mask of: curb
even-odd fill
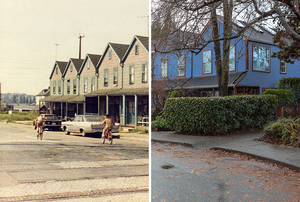
[[[209,149],[214,150],[212,149],[216,150],[220,150],[228,152],[238,153],[243,154],[249,156],[251,156],[258,159],[270,162],[270,163],[277,164],[277,165],[289,168],[293,170],[298,170],[296,171],[300,172],[300,167],[287,163],[277,160],[262,156],[249,153],[236,150],[228,149],[220,147],[213,147]]]
[[[194,147],[192,144],[188,143],[179,142],[173,141],[161,140],[151,139],[151,141],[162,143],[168,143],[175,144],[188,147]]]

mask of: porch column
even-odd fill
[[[61,102],[61,119],[63,119],[63,102]]]
[[[78,115],[79,109],[78,110],[79,106],[79,103],[77,102],[77,103],[76,115]]]
[[[68,110],[68,103],[66,101],[66,120],[67,122]]]
[[[40,115],[40,100],[39,100],[39,105],[38,105],[39,106],[39,115]],[[0,113],[1,113],[1,105],[0,105]],[[0,103],[1,103],[1,100],[0,100]],[[1,94],[0,95],[1,96]],[[47,111],[47,110],[46,110]],[[47,113],[47,112],[46,113]]]
[[[110,96],[106,95],[106,114],[110,113],[109,112],[109,97]]]
[[[125,111],[126,113],[125,107],[126,109],[125,95],[123,95],[123,125],[126,125],[126,116]]]
[[[84,96],[83,110],[83,113],[85,116],[86,112],[86,97]]]
[[[98,115],[100,115],[100,96],[98,96],[98,106],[97,104],[98,108]]]
[[[138,105],[138,97],[139,96],[135,95],[135,126],[137,126],[138,125],[137,120],[137,115],[138,109],[137,111]]]

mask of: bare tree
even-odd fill
[[[276,52],[273,56],[291,63],[300,57],[300,31],[299,22],[300,24],[299,0],[288,1],[284,0],[192,0],[153,0],[152,11],[152,25],[156,26],[154,37],[161,39],[164,45],[159,47],[154,46],[155,51],[161,53],[168,53],[178,51],[187,50],[197,55],[212,42],[214,44],[215,58],[215,63],[217,71],[219,91],[219,96],[224,96],[228,94],[229,54],[231,40],[242,36],[247,29],[266,23],[273,23],[274,28],[269,30],[275,34],[274,41],[282,51]],[[211,22],[213,30],[211,38],[204,38],[202,34],[209,22]],[[238,29],[238,33],[232,34],[232,23],[238,20],[243,20],[243,27]],[[217,24],[217,15],[223,15],[224,30],[219,30]],[[220,41],[224,42],[221,50]]]

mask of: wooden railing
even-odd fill
[[[296,105],[292,105],[280,106],[276,107],[275,118],[276,119],[285,117],[286,118],[291,117],[293,118],[297,116],[300,116],[300,104]]]

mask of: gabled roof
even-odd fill
[[[50,79],[51,79],[53,74],[55,70],[56,65],[57,65],[62,75],[63,75],[64,72],[68,63],[68,62],[59,61],[55,61],[55,63],[52,71],[50,75]]]
[[[109,47],[110,47],[119,59],[120,63],[122,60],[122,59],[126,52],[129,46],[129,45],[124,44],[120,44],[114,43],[109,42],[106,47],[103,54],[102,55],[97,65],[97,69],[99,67],[103,60],[107,52]]]
[[[97,68],[96,68],[99,61],[101,57],[101,55],[93,54],[87,54],[84,60],[78,73],[78,74],[82,74],[81,73],[88,59],[90,59],[90,60],[92,63],[96,71]]]
[[[255,24],[252,26],[247,28],[247,24],[245,21],[239,20],[233,20],[233,31],[237,32],[245,28],[246,27],[245,31],[243,33],[241,37],[245,38],[250,41],[258,42],[263,43],[275,45],[273,41],[274,31],[266,25],[256,24]],[[218,15],[218,20],[223,23],[225,21],[224,20],[223,16]]]
[[[50,88],[46,88],[48,89],[44,89],[38,94],[35,96],[49,96],[50,94]]]
[[[76,71],[77,71],[77,75],[78,74],[82,64],[84,60],[82,59],[70,58],[70,59],[63,74],[64,77],[71,63],[73,64]]]
[[[122,60],[122,59],[126,52],[129,46],[129,45],[122,44],[110,43],[109,44],[120,60]]]
[[[133,47],[135,43],[135,42],[137,39],[144,48],[148,53],[149,51],[149,37],[141,36],[139,36],[135,35],[126,52],[124,55],[124,58],[123,56],[122,61],[124,61]]]

